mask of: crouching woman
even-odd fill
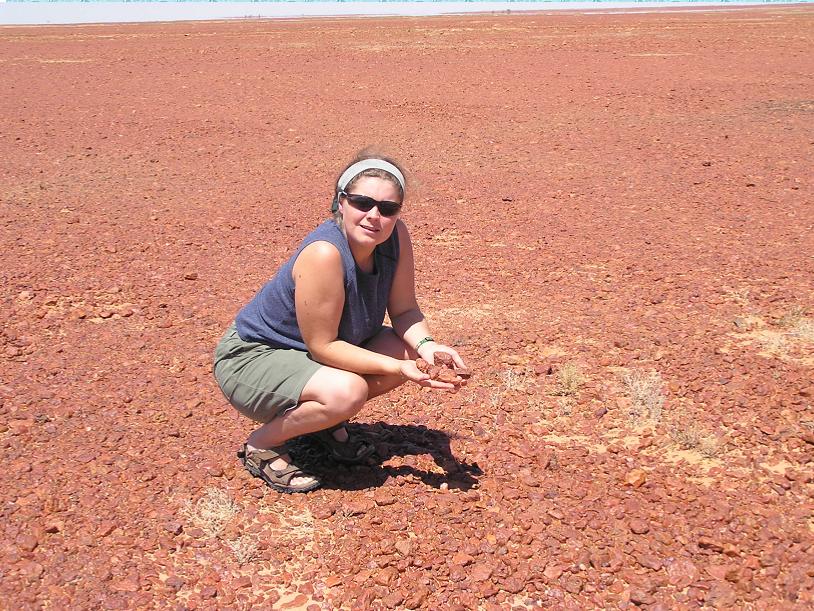
[[[366,401],[409,381],[427,387],[452,390],[454,385],[435,380],[418,369],[414,359],[420,357],[433,364],[435,353],[446,352],[460,368],[466,366],[454,349],[435,342],[415,298],[413,249],[407,227],[400,218],[406,190],[404,174],[395,162],[383,157],[361,155],[342,171],[334,189],[333,217],[323,222],[303,240],[294,254],[240,311],[215,350],[214,374],[226,398],[240,413],[262,424],[252,432],[238,454],[247,470],[281,492],[307,492],[320,486],[318,478],[294,465],[286,443],[296,437],[311,433],[336,460],[352,464],[365,461],[375,448],[350,436],[345,423],[362,409]],[[387,311],[393,328],[382,325]]]

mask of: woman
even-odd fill
[[[238,455],[247,469],[279,492],[305,492],[317,488],[321,481],[292,464],[286,443],[297,436],[313,433],[336,460],[354,464],[365,460],[375,448],[349,436],[345,423],[361,409],[366,401],[409,381],[431,388],[453,390],[453,385],[432,379],[417,368],[415,361],[419,356],[433,364],[435,353],[447,352],[459,367],[466,366],[456,351],[433,340],[415,297],[413,252],[409,232],[400,218],[406,187],[403,172],[391,159],[362,154],[341,173],[336,185],[333,204],[334,218],[325,221],[306,237],[292,257],[239,313],[215,350],[214,374],[223,392],[238,412],[263,424],[251,433]],[[381,325],[387,310],[393,328]]]

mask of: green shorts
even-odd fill
[[[214,375],[222,391],[232,406],[245,416],[259,422],[268,422],[297,406],[304,386],[322,365],[314,361],[307,352],[294,349],[278,349],[263,343],[242,341],[237,332],[233,322],[216,347],[214,355]]]

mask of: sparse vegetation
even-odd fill
[[[490,399],[490,404],[492,408],[496,408],[502,401],[505,393],[525,389],[526,385],[524,372],[519,373],[513,369],[508,369],[500,373],[499,382],[493,390]]]
[[[194,504],[188,501],[182,511],[183,516],[192,524],[200,529],[207,535],[211,537],[219,536],[229,521],[239,513],[239,508],[224,490],[213,488],[208,488],[200,499]]]
[[[576,395],[584,382],[584,378],[576,365],[572,363],[564,363],[557,373],[557,388],[551,393],[557,396],[566,397],[572,397]]]
[[[670,432],[670,436],[672,440],[680,449],[696,451],[707,458],[712,458],[719,454],[722,448],[721,444],[714,436],[694,425],[690,424],[680,424],[673,427]]]
[[[814,342],[814,320],[806,316],[806,309],[801,306],[795,306],[790,309],[778,319],[777,325],[785,329],[791,338],[808,342]]]
[[[518,373],[512,369],[507,369],[501,373],[501,377],[502,387],[507,391],[521,390],[525,388],[524,375]]]
[[[806,320],[805,313],[806,315],[805,309],[798,305],[792,307],[777,319],[777,325],[790,330],[794,328],[802,321]]]
[[[807,342],[814,342],[814,320],[804,317],[797,320],[794,325],[790,328],[789,333],[791,336],[799,340]]]
[[[775,332],[770,333],[765,333],[759,336],[758,340],[764,350],[769,353],[784,356],[788,349],[788,341],[785,335]]]
[[[799,355],[799,351],[806,348],[801,344],[809,344],[814,343],[814,320],[806,315],[806,309],[798,305],[790,308],[784,313],[771,319],[768,325],[758,316],[752,316],[736,319],[735,325],[739,332],[747,333],[748,341],[759,345],[765,356],[770,355],[785,360],[795,360],[795,355]]]
[[[663,381],[660,374],[655,371],[636,371],[622,373],[622,381],[625,387],[625,391],[631,403],[630,408],[630,416],[634,422],[650,421],[655,422],[660,420],[665,399],[663,391]]]
[[[244,534],[236,540],[225,543],[231,550],[237,562],[241,566],[251,561],[256,557],[258,549],[258,545],[256,537]]]
[[[568,416],[572,415],[573,411],[574,403],[574,399],[569,396],[559,396],[558,399],[558,403],[560,410],[560,414],[563,416]]]

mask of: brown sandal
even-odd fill
[[[362,463],[375,451],[375,447],[364,440],[352,439],[348,430],[348,440],[344,442],[339,441],[333,436],[333,432],[346,427],[347,422],[342,422],[337,425],[311,434],[329,453],[332,459],[348,464],[358,464]]]
[[[321,481],[312,475],[303,471],[295,465],[291,463],[286,467],[277,471],[270,466],[277,458],[288,453],[288,448],[286,444],[265,450],[255,450],[249,451],[245,443],[242,448],[237,452],[237,456],[245,467],[252,475],[261,479],[268,485],[279,492],[290,493],[308,492],[317,488],[321,485]],[[290,481],[296,477],[309,477],[313,482],[298,486],[291,486]]]

